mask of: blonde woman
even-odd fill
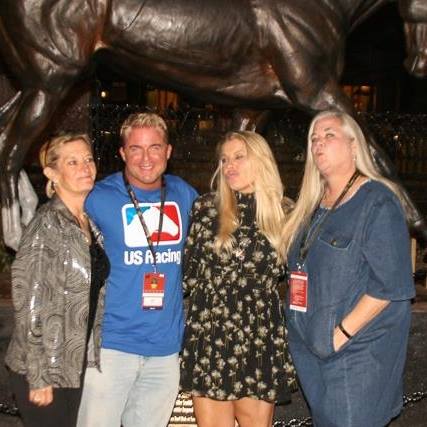
[[[48,179],[46,191],[50,200],[38,210],[34,218],[25,231],[12,267],[12,291],[15,314],[15,327],[6,357],[6,362],[11,372],[11,385],[25,427],[75,427],[81,392],[81,381],[85,366],[87,342],[92,335],[91,346],[98,350],[100,340],[99,331],[102,312],[102,300],[100,290],[108,273],[108,261],[96,238],[97,232],[91,226],[83,208],[84,201],[94,184],[96,172],[90,141],[85,134],[66,134],[52,139],[43,145],[39,155],[44,174]]]
[[[219,164],[213,179],[217,190],[202,196],[195,202],[192,213],[192,224],[186,247],[184,274],[184,289],[189,295],[189,309],[185,332],[182,358],[181,383],[182,390],[191,394],[198,425],[202,427],[218,426],[234,427],[236,419],[241,427],[262,427],[271,425],[275,403],[289,400],[287,371],[292,372],[286,347],[284,321],[277,287],[284,275],[280,234],[285,220],[283,205],[283,188],[275,160],[267,143],[260,135],[252,132],[234,132],[228,134],[219,146]]]
[[[351,427],[367,426],[382,427],[398,414],[402,406],[402,380],[410,322],[410,300],[414,295],[408,233],[399,188],[380,174],[375,167],[361,129],[351,117],[343,113],[328,111],[319,114],[313,120],[309,129],[307,155],[304,178],[298,201],[284,228],[284,244],[288,252],[289,286],[286,313],[289,331],[289,347],[316,427],[340,426]]]

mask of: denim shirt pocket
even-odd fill
[[[335,232],[331,232],[326,230],[319,236],[319,240],[333,249],[342,250],[347,250],[352,240],[352,238]]]
[[[354,341],[350,340],[337,350],[334,349],[334,333],[336,327],[342,319],[351,309],[353,303],[347,299],[341,301],[336,304],[321,307],[310,315],[303,313],[294,311],[287,308],[286,313],[287,324],[290,333],[298,335],[305,343],[312,353],[316,355],[319,359],[324,360],[338,355]],[[359,336],[359,332],[355,335]]]
[[[328,305],[333,306],[343,299],[347,298],[354,285],[354,274],[358,267],[357,246],[352,238],[338,233],[333,233],[325,231],[319,238],[319,245],[322,246],[320,251],[316,251],[316,257],[314,269],[314,277],[316,284],[321,287],[313,291],[313,297],[315,301],[316,308]]]
[[[306,325],[305,342],[311,349],[311,351],[321,359],[325,359],[334,354],[335,352],[333,344],[333,337],[336,324],[336,306],[325,306],[313,313]]]

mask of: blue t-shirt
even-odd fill
[[[173,175],[165,175],[166,193],[162,232],[157,246],[157,229],[159,224],[160,206],[160,189],[148,191],[133,187],[150,234],[153,238],[156,256],[157,271],[166,276],[163,310],[143,310],[142,305],[142,290],[144,273],[153,272],[153,257],[148,245],[140,220],[124,185],[122,173],[120,172],[109,176],[96,184],[93,190],[86,199],[85,207],[87,212],[104,236],[105,249],[110,261],[111,269],[107,282],[105,306],[102,335],[102,347],[145,356],[164,356],[180,351],[183,331],[182,270],[182,255],[189,224],[189,214],[197,192],[183,180]]]

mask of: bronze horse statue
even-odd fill
[[[19,207],[18,176],[28,150],[47,127],[53,114],[75,84],[90,71],[91,58],[100,49],[108,52],[111,63],[118,65],[127,73],[136,73],[146,80],[164,85],[210,102],[237,107],[245,113],[240,115],[240,127],[252,127],[257,124],[260,111],[283,106],[288,104],[313,113],[331,107],[353,113],[350,101],[341,90],[339,81],[343,68],[346,37],[352,29],[389,0],[217,0],[213,1],[193,0],[0,0],[0,52],[18,86],[19,92],[0,109],[0,184],[4,241],[7,245],[16,248],[20,238],[21,222],[28,212]],[[400,13],[404,19],[408,51],[407,68],[413,74],[424,77],[427,73],[427,0],[399,0]],[[408,216],[412,223],[425,228],[416,209],[409,199]],[[384,159],[379,155],[385,169],[392,170]],[[258,112],[251,115],[250,109]]]

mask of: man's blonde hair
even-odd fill
[[[168,144],[168,130],[167,125],[164,119],[158,115],[154,113],[134,113],[128,116],[128,117],[123,123],[120,130],[120,134],[122,145],[124,145],[132,129],[135,128],[151,127],[160,130],[163,136],[164,142]]]

